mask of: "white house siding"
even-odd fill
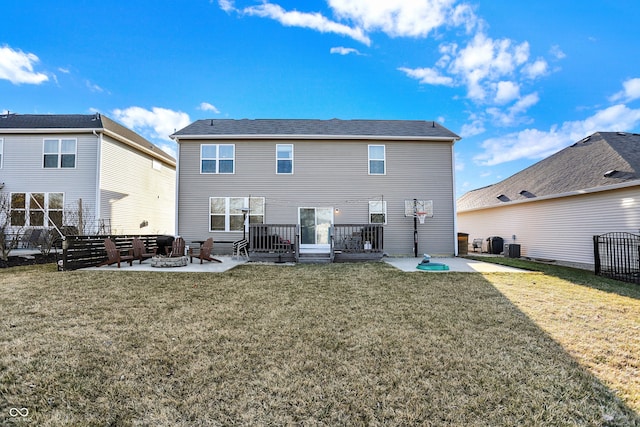
[[[435,254],[454,254],[452,147],[451,142],[426,142],[342,140],[338,141],[299,140],[225,141],[190,140],[179,143],[179,206],[178,233],[188,240],[201,240],[210,236],[222,240],[232,240],[241,236],[243,232],[235,233],[209,232],[209,197],[266,197],[265,223],[298,223],[298,207],[331,207],[339,210],[334,217],[335,224],[368,224],[368,200],[382,200],[387,201],[387,224],[384,231],[384,249],[391,255],[408,255],[413,253],[413,219],[404,217],[404,199],[433,200],[435,216],[422,225],[418,224],[419,251]],[[235,175],[216,175],[200,174],[200,145],[206,143],[234,143],[236,148]],[[276,144],[294,144],[294,175],[276,175]],[[386,145],[386,176],[368,175],[368,144]]]
[[[622,189],[582,194],[565,197],[507,205],[472,211],[458,212],[458,230],[470,234],[469,239],[497,236],[502,237],[506,243],[516,243],[521,245],[521,255],[534,258],[541,258],[590,265],[594,265],[592,236],[611,232],[625,232],[638,233],[640,229],[640,185]]]
[[[95,195],[95,181],[97,138],[90,134],[77,134],[41,133],[32,135],[10,134],[0,135],[4,140],[3,164],[0,170],[0,182],[4,182],[4,187],[1,191],[7,194],[14,192],[27,193],[43,192],[41,193],[58,192],[64,193],[65,210],[77,210],[78,199],[82,199],[84,209],[94,213],[96,204]],[[43,141],[47,138],[77,138],[76,168],[43,168]]]
[[[163,163],[160,170],[154,169],[151,157],[105,136],[102,144],[100,180],[101,218],[110,220],[112,233],[129,234],[174,234],[175,222],[175,169]],[[146,220],[147,225],[141,227]]]

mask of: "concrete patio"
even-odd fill
[[[415,267],[424,259],[421,257],[416,258],[412,257],[408,258],[402,257],[386,257],[383,261],[405,272],[439,273],[456,272],[474,272],[478,273],[501,272],[528,272],[528,271],[511,267],[463,258],[455,257],[432,257],[430,262],[444,264],[448,266],[450,270],[420,270]]]

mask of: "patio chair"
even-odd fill
[[[246,257],[248,260],[249,258],[247,250],[248,242],[245,238],[237,241],[236,240],[233,244],[233,253],[234,258],[238,258],[242,256]]]
[[[177,257],[184,256],[185,252],[185,242],[183,238],[179,236],[173,240],[170,250],[167,246],[166,250],[168,251],[167,256],[172,257]]]
[[[199,258],[202,265],[204,260],[221,263],[222,261],[218,259],[211,257],[211,253],[213,249],[213,238],[209,238],[200,246],[198,254],[194,254],[193,249],[194,248],[190,248],[189,254],[191,263],[193,262],[193,258]]]
[[[134,259],[133,252],[130,248],[128,255],[122,255],[120,249],[117,248],[115,244],[110,238],[106,238],[104,241],[105,248],[107,253],[107,260],[102,262],[97,265],[99,267],[105,265],[111,265],[117,263],[118,268],[120,268],[122,262],[128,262],[131,267]]]
[[[134,259],[138,259],[140,264],[141,264],[143,260],[151,258],[156,255],[157,249],[153,249],[150,253],[147,249],[143,241],[136,237],[132,242]]]

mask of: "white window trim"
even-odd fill
[[[209,175],[231,175],[235,174],[236,158],[236,149],[235,144],[200,144],[200,174]],[[230,159],[220,159],[220,146],[229,146],[233,147],[233,157]],[[216,172],[204,172],[202,166],[203,160],[214,160],[216,163]],[[220,160],[232,160],[233,168],[232,172],[220,172]],[[203,146],[216,146],[216,158],[203,157]]]
[[[253,200],[262,199],[263,212],[262,214],[264,223],[265,209],[265,197],[246,197],[224,196],[210,196],[208,200],[209,201],[208,208],[208,224],[209,232],[215,233],[232,232],[240,232],[243,230],[230,230],[230,199],[244,199],[244,207],[250,207],[250,199],[255,199]],[[215,230],[211,229],[211,199],[225,199],[225,230]],[[248,220],[245,224],[245,231],[248,231]],[[247,216],[251,216],[251,212],[249,212]]]
[[[0,138],[0,169],[3,168],[4,156],[4,139],[2,138]]]
[[[59,192],[53,191],[49,192],[10,192],[10,201],[13,194],[25,194],[25,205],[24,209],[14,209],[11,205],[9,210],[24,211],[25,217],[25,223],[23,227],[44,228],[52,227],[49,224],[50,212],[62,212],[62,224],[64,224],[64,208],[65,192]],[[30,225],[30,211],[44,211],[44,221],[43,225]],[[50,202],[49,200],[50,194],[62,194],[62,209],[49,209]],[[32,201],[32,194],[44,194],[44,205],[41,210],[36,203]],[[33,202],[33,207],[31,206]]]
[[[294,145],[292,144],[276,144],[276,174],[279,175],[293,175],[294,173]],[[278,162],[281,160],[287,160],[291,161],[291,172],[279,172],[278,169]],[[278,156],[278,152],[279,154],[278,148],[282,146],[286,146],[291,148],[291,158],[281,159]]]
[[[44,138],[42,146],[42,169],[48,169],[46,170],[57,169],[76,169],[78,157],[77,156],[77,147],[78,145],[77,138]],[[57,149],[57,167],[45,167],[44,160],[46,154],[55,154],[53,153],[45,153],[45,145],[46,141],[57,141],[58,146]],[[74,157],[74,167],[62,167],[62,158],[63,154],[71,154],[73,153],[62,153],[62,141],[65,140],[74,141],[74,150],[73,155]]]
[[[386,175],[386,146],[383,144],[369,144],[367,149],[368,151],[368,162],[367,160],[368,174],[370,175],[374,175],[378,176],[382,175]],[[382,147],[383,149],[383,158],[381,159],[373,159],[370,157],[371,153],[371,147]],[[381,173],[372,173],[371,168],[371,162],[372,160],[377,161],[382,161],[383,163],[383,172]]]
[[[386,225],[388,221],[387,206],[387,201],[374,200],[368,202],[368,223],[371,224],[379,224]],[[384,222],[382,223],[375,223],[371,222],[371,215],[373,214],[383,214],[384,216]],[[374,211],[372,209],[372,203],[382,203],[382,212]]]

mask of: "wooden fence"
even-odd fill
[[[59,262],[59,269],[66,271],[95,266],[101,262],[106,260],[107,256],[104,244],[105,238],[111,238],[119,249],[125,252],[132,248],[132,240],[136,237],[144,242],[148,250],[152,250],[157,247],[157,238],[163,235],[95,235],[93,236],[67,236],[63,244],[61,264]]]

